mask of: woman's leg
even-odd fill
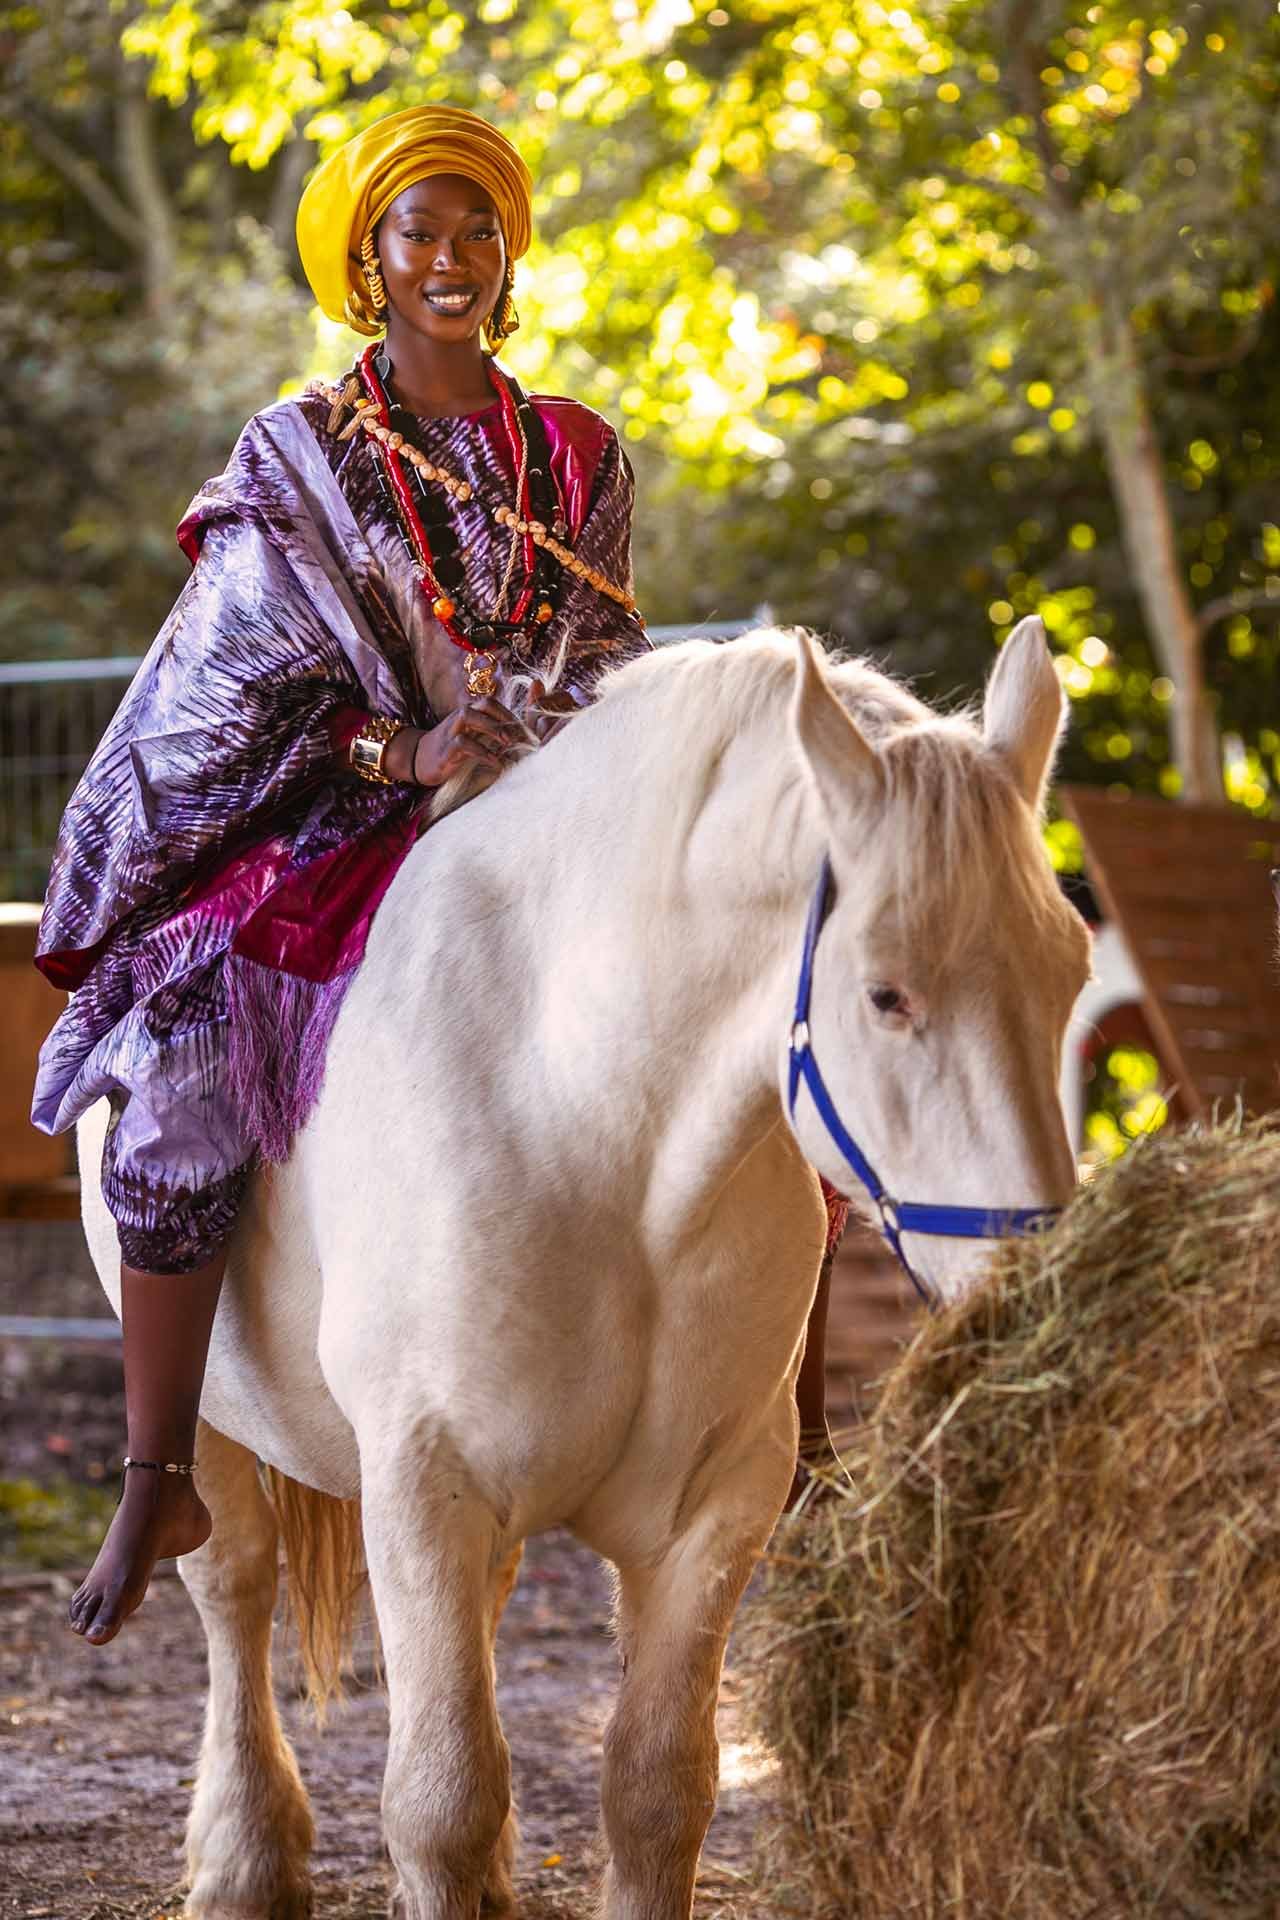
[[[796,1396],[800,1427],[798,1461],[786,1505],[788,1511],[795,1506],[809,1483],[813,1467],[829,1467],[838,1463],[826,1416],[826,1336],[833,1262],[847,1223],[850,1208],[848,1200],[823,1180],[822,1187],[828,1215],[827,1241],[814,1300],[809,1315],[804,1352],[796,1384]]]
[[[796,1384],[796,1397],[800,1426],[798,1460],[784,1511],[792,1511],[812,1479],[811,1468],[833,1465],[837,1459],[826,1419],[826,1376],[825,1343],[833,1253],[828,1250],[823,1260],[817,1289],[807,1325],[805,1350]]]
[[[122,1264],[121,1312],[123,1335],[128,1457],[138,1460],[181,1463],[193,1461],[196,1426],[209,1343],[226,1257],[221,1249],[208,1264],[177,1274],[147,1273]],[[210,1537],[211,1519],[190,1475],[138,1468],[124,1472],[122,1497],[94,1565],[70,1603],[70,1626],[94,1644],[108,1643],[143,1599],[157,1559],[193,1552]]]
[[[128,1458],[159,1463],[160,1470],[133,1467],[124,1472],[121,1499],[92,1569],[70,1602],[70,1625],[95,1646],[111,1640],[144,1598],[156,1560],[195,1551],[210,1537],[211,1519],[190,1474],[164,1472],[164,1465],[191,1463],[210,1338],[229,1244],[252,1164],[225,1087],[219,1023],[171,1037],[133,1062],[133,1083],[114,1092],[102,1167],[102,1194],[117,1224],[121,1251],[121,1299]]]
[[[796,1395],[800,1421],[799,1456],[802,1463],[827,1458],[832,1450],[826,1412],[826,1350],[825,1341],[829,1304],[831,1276],[834,1254],[828,1250],[823,1260],[817,1289],[808,1321],[804,1354],[796,1386]]]

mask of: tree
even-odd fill
[[[148,641],[187,571],[173,539],[173,526],[199,480],[221,466],[246,415],[272,397],[312,347],[309,301],[284,268],[270,230],[271,201],[262,178],[234,165],[223,146],[197,147],[189,120],[149,98],[146,63],[125,57],[120,44],[121,16],[83,0],[64,0],[44,8],[10,13],[0,111],[10,271],[0,295],[0,314],[12,400],[0,425],[0,473],[9,513],[0,569],[0,624],[8,657],[136,652]]]
[[[675,39],[655,105],[685,104],[700,129],[697,143],[645,184],[623,221],[680,219],[686,246],[696,219],[725,237],[715,252],[791,333],[761,347],[769,378],[754,418],[777,421],[788,452],[807,429],[897,419],[911,436],[912,463],[953,465],[959,443],[988,444],[990,411],[1004,415],[1014,461],[1037,457],[1054,435],[1102,451],[1114,519],[1155,660],[1172,689],[1172,757],[1189,798],[1221,795],[1221,760],[1204,670],[1205,641],[1223,618],[1261,606],[1280,612],[1268,522],[1241,529],[1235,566],[1186,565],[1156,410],[1176,376],[1241,365],[1263,340],[1274,284],[1279,186],[1276,113],[1280,20],[1266,0],[1152,10],[1141,20],[1119,5],[1065,6],[1046,0],[897,7],[818,0],[801,7],[714,10],[705,17],[746,42],[728,66],[697,18]],[[1223,459],[1213,442],[1193,437],[1182,457],[1196,485]],[[1017,587],[993,603],[998,631],[1023,610]],[[708,354],[698,352],[684,392],[717,374]],[[787,255],[802,232],[808,274]],[[997,490],[1008,484],[1003,462],[988,469]],[[731,416],[721,446],[742,428]]]
[[[147,69],[166,166],[198,217],[177,234],[178,273],[226,259],[226,205],[281,239],[307,160],[371,118],[415,99],[448,99],[489,113],[516,136],[540,180],[540,244],[519,293],[527,324],[510,355],[522,377],[591,398],[620,420],[642,475],[639,574],[651,618],[745,611],[762,599],[947,686],[973,685],[1000,636],[1033,605],[1045,611],[1079,715],[1074,772],[1200,796],[1220,789],[1215,720],[1240,737],[1229,768],[1233,796],[1267,807],[1280,738],[1274,689],[1280,546],[1272,503],[1278,456],[1263,427],[1275,414],[1276,102],[1280,23],[1266,0],[1152,7],[1139,19],[1111,0],[931,0],[896,8],[865,0],[582,0],[442,0],[329,8],[318,0],[187,0],[141,8],[123,25],[128,68]],[[74,180],[17,135],[11,151],[69,204]],[[85,101],[57,96],[54,130],[76,129]],[[329,331],[318,349],[331,367],[348,348]]]

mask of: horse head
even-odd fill
[[[1057,887],[1038,832],[1065,705],[1039,620],[1028,619],[1009,638],[988,681],[980,726],[968,715],[942,717],[907,699],[886,705],[882,678],[861,667],[825,668],[803,634],[792,714],[794,735],[832,868],[829,911],[814,953],[805,1033],[844,1131],[895,1199],[909,1207],[1015,1210],[1059,1207],[1074,1186],[1075,1169],[1058,1095],[1061,1050],[1070,1009],[1089,971],[1089,933]],[[979,1269],[991,1249],[982,1239],[912,1231],[904,1226],[904,1250],[914,1270],[943,1295],[954,1296]],[[790,1103],[793,1127],[806,1156],[837,1188],[860,1195],[856,1171],[807,1082]]]

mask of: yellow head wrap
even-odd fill
[[[297,241],[302,264],[317,301],[326,316],[369,336],[378,332],[360,256],[361,244],[401,191],[427,177],[449,172],[475,181],[492,196],[511,261],[526,253],[532,236],[531,173],[512,144],[486,121],[467,111],[441,106],[410,108],[385,117],[344,143],[319,166],[303,192],[297,215]]]

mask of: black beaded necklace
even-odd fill
[[[412,502],[392,482],[384,449],[380,445],[375,462],[378,478],[412,563],[419,570],[425,561],[440,590],[432,608],[453,639],[471,652],[488,654],[509,650],[526,665],[541,628],[554,617],[564,574],[546,548],[525,542],[526,568],[513,617],[501,618],[508,592],[505,583],[493,616],[482,616],[465,603],[465,556],[440,494],[412,461],[420,504],[415,514]],[[512,450],[524,482],[526,519],[544,524],[558,540],[567,534],[567,523],[551,467],[550,448],[541,418],[517,381],[490,358],[486,366],[508,424],[514,427]],[[365,374],[373,373],[372,391],[386,406],[387,419],[404,442],[422,453],[418,418],[390,398],[387,387],[393,369],[384,349],[364,359]],[[397,461],[397,479],[404,472]]]

